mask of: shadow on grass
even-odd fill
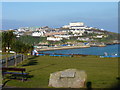
[[[92,90],[92,82],[88,81],[86,84],[86,86],[88,90]]]
[[[22,83],[22,80],[27,81],[31,80],[29,79],[33,77],[33,75],[26,75],[25,74],[24,79],[20,78],[24,76],[20,75],[12,75],[8,77],[5,79],[9,79],[10,80],[6,80],[4,83],[3,81],[2,88],[6,87],[7,82],[13,80],[20,80]],[[7,88],[11,88],[13,87],[9,87]]]
[[[22,66],[26,66],[35,65],[38,63],[37,60],[34,59],[38,57],[36,56],[32,56],[34,57],[29,58],[27,63],[22,65]]]
[[[45,68],[56,65],[57,64],[50,64],[45,66],[35,69],[31,70],[27,71],[30,72],[41,69]]]
[[[11,80],[8,80],[4,82],[3,81],[2,88],[5,87],[6,83]]]
[[[8,79],[18,80],[22,80],[22,78],[23,76],[24,79],[23,80],[26,81],[31,80],[29,79],[33,77],[33,75],[23,75],[25,76],[21,75],[13,75]]]

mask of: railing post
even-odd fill
[[[15,52],[14,64],[16,67],[17,65],[17,54]]]
[[[24,62],[24,58],[25,58],[23,53],[23,60]]]
[[[23,54],[21,54],[21,61],[23,61]]]
[[[23,61],[23,54],[21,54],[21,64]]]
[[[6,54],[5,62],[6,62],[5,66],[8,67],[8,55]]]
[[[8,58],[6,56],[5,61],[6,62],[5,65],[7,68],[8,66]]]

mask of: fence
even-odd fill
[[[10,56],[10,57],[0,60],[0,63],[2,64],[3,67],[6,66],[6,63],[7,63],[7,66],[14,66],[20,63],[31,56],[20,54],[19,55]],[[7,61],[7,62],[6,62]]]

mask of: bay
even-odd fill
[[[59,50],[46,51],[42,51],[42,53],[46,53],[55,54],[53,53],[62,54],[78,54],[91,55],[104,55],[105,51],[108,55],[116,55],[114,54],[120,55],[119,52],[119,48],[120,44],[116,44],[114,45],[108,45],[105,47],[95,47],[85,48],[73,49]]]

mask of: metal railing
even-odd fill
[[[7,58],[2,59],[0,60],[0,64],[2,64],[2,66],[6,66],[6,63],[7,63],[7,66],[15,66],[16,63],[16,65],[20,63],[26,59],[30,57],[30,55],[28,56],[29,55],[17,54],[19,55],[14,55]],[[7,62],[6,62],[6,61],[7,61]]]

